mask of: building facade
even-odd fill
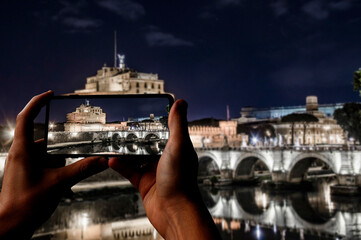
[[[342,108],[343,104],[331,104],[319,105],[317,96],[306,96],[306,105],[304,106],[295,107],[262,109],[258,109],[242,108],[241,112],[242,116],[238,120],[239,125],[246,124],[252,128],[252,123],[258,126],[262,126],[263,121],[274,128],[275,140],[272,140],[278,145],[300,145],[345,144],[348,142],[346,135],[342,128],[338,125],[336,120],[333,117],[333,113],[337,108]],[[306,123],[301,121],[293,123],[289,122],[283,122],[282,117],[293,113],[306,113],[314,116],[319,120],[316,122],[310,122]],[[264,145],[269,145],[270,143],[263,136],[262,138],[256,137],[257,141]],[[293,143],[292,140],[292,124],[293,126]]]
[[[237,121],[216,121],[211,124],[206,122],[201,124],[193,123],[189,123],[189,128],[188,128],[191,140],[195,148],[212,147],[222,147],[226,145],[231,146],[240,146],[244,141],[244,143],[248,142],[248,136],[242,133],[238,134],[237,131],[237,125],[238,125]]]
[[[197,148],[201,147],[222,147],[226,145],[233,147],[257,146],[261,147],[294,145],[295,146],[307,145],[312,146],[320,145],[345,144],[349,143],[345,133],[342,128],[338,125],[336,120],[332,117],[335,110],[342,107],[342,104],[328,104],[319,106],[317,96],[307,96],[305,106],[296,107],[261,109],[242,108],[241,117],[230,121],[201,121],[189,124],[189,133],[194,146]],[[282,117],[294,113],[300,113],[312,115],[318,120],[314,122],[283,122]]]
[[[282,118],[282,117],[292,113],[303,112],[307,112],[307,102],[306,105],[298,106],[277,107],[265,108],[261,108],[245,107],[241,108],[241,112],[240,113],[241,117],[237,119],[239,122],[243,122],[259,120],[264,119],[271,119]],[[323,113],[325,117],[332,117],[335,110],[343,107],[343,103],[329,104],[318,104],[316,96],[308,96],[305,101],[309,101],[308,105],[310,106],[316,104],[319,111]]]
[[[158,74],[146,73],[140,73],[129,68],[121,67],[111,67],[103,66],[102,69],[98,70],[96,75],[87,78],[86,80],[85,89],[75,90],[74,94],[153,94],[164,93],[164,81],[159,79],[158,78]]]

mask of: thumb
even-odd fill
[[[172,144],[184,142],[189,140],[190,142],[188,131],[187,113],[187,109],[188,105],[187,102],[181,99],[182,100],[177,100],[173,105],[170,112],[169,116],[168,123],[170,134],[169,140]]]
[[[67,187],[71,187],[76,184],[82,180],[87,178],[108,168],[108,162],[107,158],[95,156],[96,157],[88,157],[74,163],[65,167],[61,168],[60,173],[61,183],[63,184]]]

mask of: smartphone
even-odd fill
[[[162,153],[169,138],[168,121],[169,112],[174,100],[173,96],[169,94],[146,94],[142,95],[84,95],[54,96],[47,105],[46,110],[46,124],[47,128],[45,132],[46,152],[49,155],[53,155],[68,157],[75,157],[101,155],[106,156],[128,156],[133,158],[146,157],[159,157]]]

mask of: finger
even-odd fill
[[[171,109],[168,121],[169,130],[170,132],[170,136],[168,142],[172,142],[172,145],[176,144],[176,145],[184,143],[190,144],[190,140],[188,131],[187,110],[188,104],[183,100],[177,100],[173,105]]]
[[[61,156],[51,155],[51,156],[46,154],[46,144],[44,140],[45,139],[39,139],[34,142],[34,148],[31,150],[41,159],[37,159],[37,162],[44,168],[55,168],[64,167],[66,162],[65,158]]]
[[[65,186],[66,187],[71,187],[80,181],[91,176],[104,170],[108,168],[108,161],[106,158],[97,156],[95,157],[89,157],[85,158],[63,168],[59,169],[58,174],[58,178],[59,184],[61,184]]]
[[[15,136],[14,141],[26,142],[33,141],[33,121],[39,113],[42,107],[46,105],[46,104],[50,99],[53,95],[53,91],[50,91],[43,93],[36,96],[32,98],[29,102],[24,108],[18,115],[16,121]]]
[[[138,189],[142,197],[144,197],[150,188],[155,183],[156,175],[157,161],[153,161],[144,163],[143,164],[135,163],[129,161],[114,157],[115,158],[110,158],[108,163],[109,167],[113,169],[119,173],[124,177],[128,179],[135,188]]]

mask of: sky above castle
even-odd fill
[[[15,119],[16,115],[33,95],[51,89],[57,94],[61,94],[84,88],[86,77],[94,75],[103,65],[113,66],[113,33],[117,31],[118,52],[126,55],[126,66],[145,73],[157,73],[165,82],[165,90],[188,101],[190,119],[197,119],[207,117],[226,118],[226,104],[230,106],[231,117],[239,117],[240,107],[249,106],[261,107],[303,105],[307,95],[317,95],[320,103],[359,101],[358,93],[352,91],[353,72],[361,67],[361,2],[356,0],[227,0],[187,1],[93,0],[19,1],[5,1],[0,8],[1,29],[0,48],[0,111],[2,122],[4,117]]]

